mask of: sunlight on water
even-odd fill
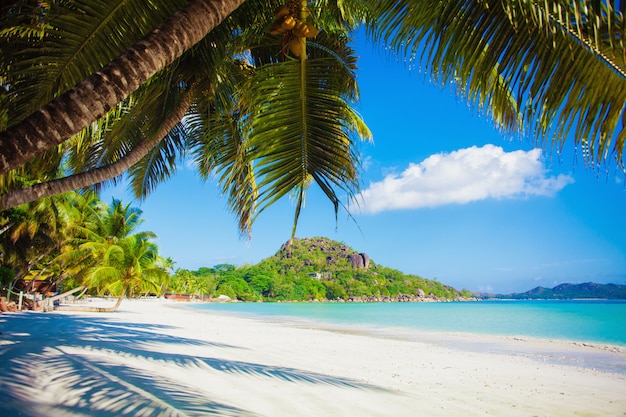
[[[626,302],[620,301],[495,301],[452,303],[247,303],[228,303],[222,304],[210,303],[194,305],[193,308],[231,314],[303,320],[344,325],[355,325],[385,328],[393,327],[437,331],[522,336],[608,343],[626,345]]]

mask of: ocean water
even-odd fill
[[[458,333],[486,334],[566,340],[626,346],[626,301],[585,300],[563,301],[497,301],[434,303],[206,303],[192,304],[192,308],[220,314],[237,315],[267,319],[305,322],[375,329],[403,329]]]

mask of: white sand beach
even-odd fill
[[[406,335],[329,330],[309,325],[280,323],[197,312],[167,300],[125,300],[116,313],[27,312],[0,315],[0,394],[0,415],[5,416],[360,416],[626,416],[626,353],[624,348],[555,341],[456,335]],[[595,369],[595,357],[605,364],[619,364],[623,370]]]

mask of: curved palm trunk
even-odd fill
[[[85,312],[115,312],[119,307],[127,291],[124,291],[119,297],[114,305],[109,307],[104,307],[82,306],[58,306],[54,308],[57,311],[62,311]]]
[[[35,185],[27,188],[12,191],[0,196],[0,211],[6,210],[15,206],[58,194],[90,186],[120,175],[140,160],[155,147],[182,118],[190,107],[190,97],[186,96],[175,113],[171,114],[153,140],[145,140],[136,145],[131,151],[114,163],[70,176]]]
[[[58,145],[85,128],[102,116],[145,82],[158,71],[164,68],[193,46],[242,4],[246,0],[191,0],[186,7],[178,11],[169,19],[123,54],[64,94],[40,109],[15,126],[0,134],[0,175],[25,163],[38,154]]]
[[[55,301],[69,296],[75,293],[80,292],[84,293],[88,289],[82,285],[71,290],[65,292],[61,294],[44,299],[44,304],[43,302],[42,309],[47,312],[51,306],[53,306]],[[57,284],[61,280],[57,279]]]

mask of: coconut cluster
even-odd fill
[[[275,19],[270,28],[270,35],[283,35],[283,46],[285,53],[289,50],[295,57],[300,57],[302,53],[302,44],[301,40],[305,38],[314,38],[320,31],[312,24],[302,20],[302,10],[299,2],[291,2],[278,8],[275,13]]]

